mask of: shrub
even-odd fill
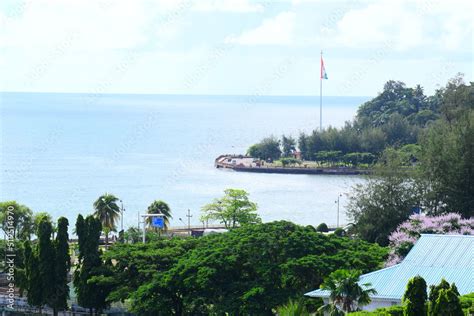
[[[425,306],[427,298],[426,288],[427,288],[425,280],[420,276],[416,276],[410,279],[403,297],[404,309],[404,316],[421,316],[426,315],[426,306]]]
[[[432,309],[432,316],[463,316],[464,314],[462,310],[461,304],[458,296],[452,288],[448,289],[440,289],[438,297],[435,304]]]
[[[462,309],[465,311],[467,311],[467,314],[470,315],[474,314],[474,292],[460,297],[460,301]]]
[[[345,231],[341,228],[337,228],[334,232],[334,235],[341,237],[343,237],[345,235]]]
[[[316,231],[319,232],[328,232],[329,230],[329,229],[326,223],[322,223],[320,224],[316,227]]]
[[[464,316],[463,310],[456,285],[453,282],[451,285],[443,278],[440,283],[436,286],[430,286],[429,300],[430,302],[430,316]]]

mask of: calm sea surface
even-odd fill
[[[222,195],[225,188],[240,188],[249,191],[251,200],[258,203],[260,217],[265,221],[285,219],[302,224],[336,223],[337,194],[349,192],[351,186],[364,180],[354,176],[290,175],[256,174],[217,170],[213,166],[214,158],[223,153],[244,153],[248,146],[271,134],[279,136],[283,133],[296,136],[302,131],[309,132],[319,124],[319,98],[313,97],[188,96],[1,93],[0,98],[1,153],[0,200],[16,200],[37,212],[46,210],[55,217],[66,216],[74,223],[77,213],[90,213],[93,201],[104,192],[111,192],[123,200],[125,210],[124,226],[137,225],[137,212],[142,212],[154,199],[162,199],[170,204],[174,217],[171,225],[183,225],[177,218],[185,218],[187,209],[191,209],[191,224],[199,224],[200,208],[205,204]],[[355,115],[357,107],[370,98],[354,97],[326,97],[323,116],[324,125],[340,126]],[[341,199],[341,222],[345,222],[344,208],[347,199],[344,195]]]

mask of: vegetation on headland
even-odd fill
[[[419,85],[414,88],[407,87],[403,82],[395,81],[388,81],[379,95],[373,99],[361,105],[354,120],[346,123],[344,127],[338,128],[330,127],[324,130],[315,130],[310,134],[301,133],[296,140],[292,137],[283,135],[280,140],[271,136],[254,145],[250,146],[247,153],[253,157],[265,160],[277,160],[281,158],[298,156],[303,161],[314,161],[321,165],[368,166],[376,162],[387,148],[394,148],[404,153],[410,163],[414,164],[420,159],[420,140],[428,130],[437,129],[441,121],[452,123],[465,113],[466,107],[472,109],[472,85],[463,84],[461,75],[449,81],[446,87],[438,90],[431,96],[426,96]]]
[[[442,99],[442,116],[423,131],[419,138],[420,153],[416,165],[411,164],[409,158],[404,152],[390,147],[384,151],[375,167],[375,172],[369,176],[367,182],[356,186],[350,196],[350,202],[348,206],[348,214],[355,224],[355,232],[363,239],[384,245],[388,245],[388,237],[401,223],[405,221],[416,211],[420,211],[430,215],[438,215],[454,212],[458,213],[464,218],[473,217],[474,209],[474,156],[474,103],[472,99],[474,86],[448,84]]]

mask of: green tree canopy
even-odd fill
[[[145,282],[131,295],[133,310],[138,314],[155,314],[180,315],[184,314],[203,315],[228,313],[234,315],[271,315],[273,309],[286,303],[291,298],[299,298],[304,293],[318,286],[325,275],[340,268],[355,267],[365,272],[378,268],[386,254],[386,249],[359,240],[323,235],[309,228],[282,221],[264,224],[250,225],[234,229],[227,233],[207,236],[199,239],[193,249],[184,253],[172,267],[153,275],[152,279]],[[125,250],[129,245],[119,245]],[[154,252],[149,250],[144,255]],[[119,270],[126,270],[123,266]]]
[[[461,316],[465,315],[462,309],[460,301],[457,293],[451,288],[449,289],[441,289],[438,294],[438,297],[432,309],[432,316]]]
[[[282,154],[280,147],[280,141],[274,137],[269,137],[264,139],[260,142],[251,146],[248,150],[247,154],[253,157],[265,160],[269,159],[276,160],[280,158]]]
[[[426,316],[427,314],[426,306],[427,294],[427,288],[426,281],[420,276],[415,276],[409,280],[406,290],[402,299],[404,305],[404,316]]]
[[[54,267],[54,276],[55,282],[54,282],[52,298],[50,304],[50,306],[54,308],[55,315],[57,315],[58,310],[65,310],[68,308],[67,301],[69,297],[68,275],[71,265],[69,251],[68,220],[61,216],[58,220],[57,229],[57,235],[54,244],[55,248]]]
[[[296,149],[296,140],[292,137],[283,135],[281,139],[282,155],[284,157],[290,157],[292,154]]]
[[[27,206],[20,204],[15,201],[6,201],[4,202],[0,202],[0,224],[3,231],[7,232],[9,227],[13,227],[12,236],[13,234],[14,239],[25,240],[29,240],[34,232],[33,221],[33,214],[31,210]]]
[[[104,269],[99,248],[99,241],[102,228],[100,220],[94,216],[89,216],[84,219],[82,215],[79,215],[76,222],[76,227],[75,231],[78,236],[79,256],[79,262],[74,273],[74,277],[73,282],[77,296],[78,304],[91,310],[101,311],[108,305],[106,299],[109,293],[108,287],[97,283],[90,282],[94,277],[99,276],[109,277],[108,272]]]
[[[236,189],[226,189],[224,197],[219,199],[215,199],[212,203],[205,205],[202,209],[203,214],[201,218],[202,221],[212,220],[216,220],[224,224],[226,228],[234,228],[239,225],[244,225],[258,223],[262,221],[256,212],[257,209],[257,205],[249,200],[247,191]]]
[[[348,216],[354,221],[356,233],[365,240],[372,242],[377,242],[384,246],[388,245],[388,237],[392,231],[396,229],[399,224],[406,220],[413,212],[413,208],[421,204],[421,195],[420,190],[417,185],[413,180],[412,171],[404,167],[399,154],[397,151],[390,149],[384,152],[384,156],[379,162],[376,168],[376,173],[370,176],[365,184],[355,185],[349,199],[349,203],[347,211]]]
[[[35,286],[40,286],[42,299],[41,300],[41,305],[51,305],[54,294],[53,289],[54,289],[55,279],[54,267],[55,263],[54,259],[55,257],[55,249],[51,238],[53,230],[51,222],[46,218],[42,218],[39,225],[37,234],[38,238],[37,255],[38,253],[38,265],[40,282]]]

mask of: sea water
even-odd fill
[[[297,137],[300,132],[309,132],[319,126],[319,97],[207,96],[88,94],[18,93],[1,93],[0,98],[1,153],[0,200],[15,200],[30,207],[35,212],[49,212],[55,220],[60,216],[66,216],[73,226],[78,213],[87,214],[93,212],[92,204],[102,193],[109,192],[120,198],[125,208],[124,227],[137,225],[137,213],[143,213],[154,199],[166,200],[172,210],[171,225],[183,225],[179,218],[187,223],[187,209],[191,211],[191,224],[199,226],[202,206],[221,196],[225,188],[239,188],[249,192],[251,200],[258,204],[258,212],[263,221],[286,220],[305,225],[316,225],[322,222],[332,225],[336,225],[338,195],[343,194],[340,200],[340,222],[348,222],[345,213],[347,198],[352,186],[365,180],[360,176],[258,174],[219,170],[214,168],[214,160],[219,154],[244,153],[249,146],[267,136],[291,135]],[[323,126],[340,126],[355,116],[358,106],[369,99],[368,97],[324,97]]]

